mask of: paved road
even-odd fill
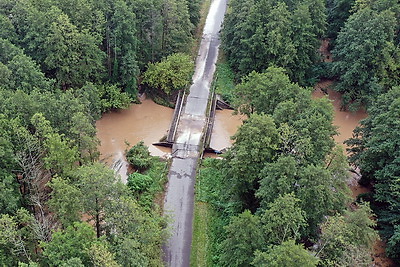
[[[194,198],[194,189],[196,170],[200,154],[201,146],[201,140],[206,124],[206,111],[211,83],[214,75],[218,53],[218,49],[220,42],[218,36],[222,21],[226,10],[227,0],[213,0],[211,4],[209,13],[205,25],[197,59],[195,72],[193,76],[193,82],[178,124],[175,142],[172,149],[172,161],[169,173],[169,179],[168,186],[164,202],[164,210],[166,214],[170,216],[172,220],[170,224],[172,235],[164,248],[166,266],[177,267],[185,267],[189,266],[190,260]]]

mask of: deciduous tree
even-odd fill
[[[222,248],[221,260],[222,266],[249,266],[254,258],[254,252],[258,249],[262,249],[265,244],[264,236],[262,230],[260,220],[258,216],[252,215],[250,211],[247,210],[242,213],[232,218],[230,224],[226,228],[227,237],[221,244]]]
[[[252,263],[253,266],[262,267],[262,266],[281,267],[288,267],[295,266],[302,267],[317,266],[318,260],[317,258],[310,254],[310,252],[305,249],[302,244],[295,244],[295,240],[288,240],[279,245],[274,246],[265,252],[256,251],[255,258]]]
[[[193,72],[194,64],[188,55],[180,53],[176,53],[169,56],[160,62],[156,63],[150,63],[146,72],[145,71],[143,82],[154,88],[163,90],[168,95],[177,90],[183,89],[190,84],[190,80],[192,72]]]

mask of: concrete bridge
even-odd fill
[[[164,213],[171,218],[170,228],[173,233],[164,248],[166,265],[176,267],[189,266],[191,249],[195,178],[199,159],[203,150],[209,143],[212,130],[213,120],[216,107],[216,97],[210,94],[210,90],[218,55],[219,39],[219,33],[226,8],[227,0],[212,0],[204,29],[197,59],[195,72],[193,76],[193,82],[188,95],[183,94],[178,96],[177,103],[166,143],[172,145],[172,161],[169,173],[168,187],[164,201]]]

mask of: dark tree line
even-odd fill
[[[249,1],[236,0],[231,2],[226,16],[222,33],[223,49],[232,68],[240,77],[254,70],[260,72],[270,66],[282,67],[286,69],[291,79],[304,85],[310,82],[313,77],[311,71],[313,64],[319,60],[317,49],[319,45],[319,38],[323,37],[326,29],[326,15],[324,1],[317,0],[295,1],[277,1],[273,0]]]
[[[270,67],[263,73],[252,72],[235,88],[236,104],[239,111],[247,114],[248,118],[233,137],[234,143],[222,160],[207,161],[200,177],[201,200],[211,204],[214,225],[211,235],[211,250],[212,264],[219,266],[286,266],[290,265],[303,266],[330,266],[334,265],[349,266],[368,264],[371,259],[369,254],[376,236],[369,206],[361,203],[356,211],[348,210],[350,198],[346,182],[348,178],[348,164],[341,148],[336,146],[333,137],[337,132],[332,124],[333,114],[332,106],[327,99],[311,99],[311,90],[290,81],[283,68]],[[315,244],[314,249],[306,250],[305,245]]]
[[[153,203],[154,194],[163,188],[160,176],[166,166],[157,159],[151,162],[146,179],[152,181],[151,187],[138,193],[130,186],[121,183],[112,170],[97,162],[99,157],[95,123],[102,113],[112,109],[127,108],[134,99],[140,74],[151,63],[178,52],[188,52],[192,44],[195,27],[199,21],[200,1],[174,0],[126,0],[110,1],[76,0],[57,1],[53,0],[0,0],[0,252],[0,266],[117,266],[162,266],[161,244],[165,238],[164,222]]]
[[[194,30],[199,20],[200,1],[174,0],[163,1],[159,0],[149,1],[136,0],[102,1],[79,0],[57,1],[46,0],[40,1],[22,1],[4,0],[0,5],[1,29],[0,38],[8,39],[13,44],[23,49],[25,54],[35,60],[47,78],[54,79],[58,87],[64,89],[80,87],[87,82],[106,82],[116,83],[129,92],[133,92],[136,88],[139,72],[145,69],[148,63],[158,61],[163,57],[176,52],[187,52],[192,43]]]
[[[348,164],[341,150],[334,147],[331,106],[326,100],[311,100],[311,90],[298,85],[313,84],[319,77],[335,79],[335,90],[343,93],[343,105],[352,109],[366,104],[370,115],[355,132],[355,137],[347,143],[353,146],[350,161],[360,167],[364,181],[374,184],[372,207],[378,216],[377,224],[388,244],[389,257],[398,258],[399,231],[398,226],[396,171],[399,113],[397,109],[400,59],[399,54],[399,2],[390,0],[356,1],[349,0],[315,1],[230,1],[222,33],[222,46],[227,61],[240,82],[234,88],[231,99],[238,112],[246,114],[248,118],[233,138],[235,142],[222,161],[208,160],[202,173],[201,200],[210,203],[212,212],[211,255],[213,264],[224,266],[282,266],[291,262],[290,255],[295,255],[297,266],[362,266],[370,264],[372,244],[376,240],[375,223],[371,218],[372,212],[368,204],[355,204],[355,211],[348,208],[350,198],[347,192]],[[323,63],[317,51],[322,38],[329,38],[333,55],[333,63]],[[313,257],[296,244],[314,245]]]
[[[400,156],[399,152],[400,138],[400,89],[398,86],[393,88],[386,93],[379,96],[373,105],[368,109],[369,115],[354,132],[354,137],[347,141],[351,154],[350,161],[361,169],[362,181],[365,185],[372,183],[374,188],[373,195],[373,206],[378,217],[378,225],[383,238],[387,241],[387,256],[400,260],[400,225],[399,202],[399,179],[400,171],[399,164]]]
[[[355,129],[353,136],[347,143],[351,148],[350,162],[361,169],[361,183],[373,186],[372,197],[366,195],[365,199],[371,199],[374,211],[377,215],[378,228],[382,237],[387,243],[386,255],[398,261],[400,257],[399,242],[398,187],[397,183],[398,171],[398,153],[400,112],[398,108],[400,97],[398,87],[400,83],[400,5],[398,1],[385,1],[377,0],[364,2],[360,1],[333,1],[331,21],[337,21],[333,24],[332,31],[335,39],[333,53],[334,57],[333,68],[333,74],[337,79],[336,89],[343,93],[344,104],[357,109],[361,104],[366,104],[369,117],[361,122],[361,126]]]
[[[393,86],[399,85],[400,69],[400,46],[399,42],[400,16],[400,4],[395,1],[373,1],[368,4],[364,4],[357,2],[352,6],[352,13],[341,28],[334,43],[333,55],[334,59],[332,70],[333,75],[337,78],[336,90],[343,93],[343,104],[356,108],[363,104],[369,104],[373,103],[377,96],[388,91]]]

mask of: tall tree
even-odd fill
[[[46,72],[51,76],[55,77],[60,87],[64,89],[76,86],[81,86],[90,80],[96,81],[100,78],[102,70],[102,62],[104,55],[98,46],[100,42],[86,30],[80,32],[70,21],[67,15],[61,13],[50,26],[50,30],[49,34],[46,38],[44,45],[46,53],[44,61]]]
[[[247,64],[252,64],[254,55],[249,56],[248,53],[251,52],[249,43],[247,40],[255,33],[252,23],[252,18],[254,14],[255,5],[254,0],[247,1],[235,0],[229,1],[229,7],[225,16],[221,35],[222,43],[222,47],[227,56],[228,60],[235,71],[239,71],[244,72],[248,68]]]
[[[33,228],[32,228],[34,219],[27,210],[23,209],[19,209],[13,217],[7,214],[0,214],[0,259],[2,264],[12,266],[16,265],[19,261],[23,262],[31,260],[32,251],[34,248],[31,244],[36,241],[33,234]]]
[[[0,55],[0,67],[1,65],[0,75],[3,89],[14,90],[20,89],[28,93],[34,90],[34,89],[44,91],[51,89],[51,81],[45,78],[38,65],[29,57],[24,54],[23,50],[14,45],[8,40],[0,38]]]
[[[13,25],[9,17],[5,14],[0,14],[0,38],[9,40],[11,42],[15,42],[15,41],[17,37],[14,26]]]
[[[351,104],[353,101],[356,106],[362,103],[367,103],[370,98],[376,96],[382,91],[382,87],[392,86],[398,83],[398,77],[392,74],[398,73],[399,66],[398,47],[393,46],[394,32],[396,28],[396,20],[392,11],[386,11],[378,12],[366,7],[358,11],[350,16],[344,27],[338,36],[335,48],[333,52],[336,61],[334,64],[334,71],[339,77],[339,81],[335,89],[345,94],[343,96],[344,105]]]
[[[270,67],[263,73],[252,72],[241,80],[243,81],[235,87],[235,95],[236,95],[234,104],[241,113],[249,116],[254,112],[270,114],[273,114],[279,103],[287,100],[299,98],[299,93],[304,89],[296,84],[291,82],[288,76],[283,68]]]
[[[43,145],[44,151],[44,155],[43,159],[45,164],[45,168],[49,169],[56,173],[59,173],[71,171],[78,158],[77,148],[71,144],[71,140],[62,137],[63,135],[58,134],[51,126],[49,121],[40,113],[35,113],[31,120],[32,124],[35,128],[35,134],[40,141]]]
[[[182,52],[182,53],[187,52],[193,39],[192,40],[191,31],[193,29],[193,25],[190,21],[190,17],[189,12],[188,5],[186,0],[164,0],[161,12],[163,23],[162,33],[161,46],[162,55],[165,56],[173,53]]]
[[[230,223],[226,228],[227,236],[225,240],[221,243],[222,249],[221,262],[222,266],[249,266],[254,258],[254,252],[258,249],[262,249],[265,244],[265,242],[261,228],[260,220],[258,216],[252,215],[250,211],[247,210],[235,217],[233,217]]]
[[[58,177],[52,179],[49,185],[52,190],[51,198],[48,202],[49,208],[55,213],[57,217],[61,222],[64,228],[69,226],[76,222],[80,221],[81,212],[83,211],[82,202],[82,195],[80,191],[75,186],[71,184],[66,180]]]
[[[194,64],[190,58],[187,54],[180,53],[176,53],[170,55],[161,61],[153,64],[149,64],[147,70],[144,74],[143,82],[147,84],[153,88],[160,89],[165,92],[168,96],[175,91],[183,89],[190,84],[192,71],[193,73]]]
[[[133,95],[137,84],[137,79],[139,72],[136,53],[139,53],[137,46],[138,41],[136,34],[136,17],[132,10],[132,7],[128,6],[124,1],[116,1],[114,4],[114,14],[113,14],[110,22],[111,38],[110,43],[113,56],[113,66],[111,75],[113,82],[119,82],[125,89]]]
[[[187,0],[188,10],[190,18],[190,21],[193,25],[195,27],[197,26],[200,20],[200,11],[202,3],[202,1],[200,0]]]
[[[327,16],[328,28],[327,33],[328,37],[335,39],[336,39],[338,33],[340,32],[346,21],[351,14],[351,9],[355,2],[355,0],[328,0],[327,3],[328,14]]]
[[[141,70],[144,70],[149,62],[154,62],[160,60],[163,52],[161,49],[161,41],[163,26],[163,18],[161,13],[162,7],[164,0],[131,0],[130,2],[136,16],[136,21],[138,41],[138,50],[141,53],[137,53],[138,63]]]
[[[109,204],[106,210],[105,219],[106,236],[112,246],[112,250],[116,254],[118,263],[122,266],[162,266],[160,255],[161,247],[165,240],[166,232],[162,227],[163,223],[163,219],[155,212],[146,212],[133,198],[125,196],[121,196],[117,199],[113,199]]]
[[[260,267],[264,266],[279,267],[289,267],[293,266],[302,267],[313,267],[317,266],[318,259],[312,255],[300,244],[297,245],[293,240],[288,240],[279,245],[274,246],[266,252],[256,251],[254,260],[252,263],[253,266]]]
[[[336,133],[335,127],[332,125],[333,115],[333,108],[328,99],[311,99],[310,92],[304,90],[299,92],[298,99],[281,102],[276,108],[273,116],[275,121],[279,126],[283,141],[282,149],[287,153],[295,156],[300,160],[315,164],[319,164],[331,152],[335,145],[333,137]]]
[[[85,165],[81,167],[74,173],[74,177],[77,181],[78,187],[82,195],[82,203],[84,211],[89,217],[89,221],[93,221],[96,229],[97,238],[104,234],[103,229],[103,225],[106,207],[108,206],[113,198],[121,197],[124,193],[124,188],[120,186],[120,182],[117,180],[113,171],[104,165],[99,163],[95,163],[90,165]]]
[[[292,32],[290,20],[290,13],[287,5],[283,2],[268,0],[258,1],[257,3],[238,0],[230,2],[230,10],[227,14],[222,33],[222,46],[228,57],[228,59],[234,70],[241,76],[248,74],[253,70],[260,72],[272,65],[287,68],[292,65],[296,50],[292,41]],[[288,70],[291,76],[294,73],[290,70]]]
[[[316,51],[319,45],[316,33],[321,33],[314,30],[316,28],[322,26],[313,24],[310,13],[313,8],[310,8],[311,4],[299,4],[292,14],[292,19],[291,23],[293,34],[292,38],[294,47],[296,49],[296,53],[294,57],[293,64],[289,67],[293,74],[292,75],[294,81],[305,85],[311,78],[311,67],[316,63],[318,59]]]
[[[96,235],[91,226],[86,223],[77,222],[72,225],[68,226],[65,230],[60,230],[55,232],[52,237],[51,241],[47,243],[40,243],[43,248],[43,254],[47,259],[49,265],[57,266],[61,265],[72,258],[80,259],[83,264],[87,266],[92,262],[89,255],[90,251],[89,250],[94,242],[96,241]]]
[[[400,170],[399,165],[400,155],[398,147],[400,146],[400,126],[399,122],[400,106],[400,87],[394,87],[386,93],[378,97],[375,102],[369,109],[369,117],[361,122],[361,127],[356,128],[354,132],[354,137],[347,141],[347,144],[351,146],[350,153],[351,151],[350,161],[354,164],[360,167],[364,183],[373,182],[375,191],[374,198],[377,205],[375,211],[378,216],[378,223],[381,229],[381,233],[384,238],[391,240],[388,244],[387,252],[391,257],[400,258],[398,249],[399,243],[397,236],[400,217],[398,212],[400,205],[398,199]]]
[[[372,214],[371,210],[367,204],[362,204],[354,211],[348,211],[343,215],[339,214],[328,218],[321,226],[321,239],[322,243],[318,255],[328,264],[339,264],[342,266],[351,266],[350,263],[355,260],[360,261],[365,264],[371,263],[371,259],[369,255],[364,255],[365,259],[357,259],[356,254],[352,254],[352,249],[371,251],[373,244],[377,237],[376,231],[372,228],[377,224],[371,219]]]
[[[234,144],[227,154],[226,159],[225,171],[227,175],[226,183],[233,200],[232,206],[238,205],[237,207],[239,211],[249,208],[254,209],[258,206],[254,197],[254,192],[258,186],[259,175],[265,163],[272,161],[275,157],[279,146],[279,136],[274,122],[270,116],[262,114],[254,114],[237,130],[239,131],[233,136]]]
[[[267,209],[262,214],[262,219],[261,219],[266,237],[266,241],[270,244],[279,244],[292,239],[297,241],[300,237],[302,228],[306,226],[306,213],[299,207],[301,200],[296,198],[293,193],[282,195],[276,198],[274,202],[269,204]]]

